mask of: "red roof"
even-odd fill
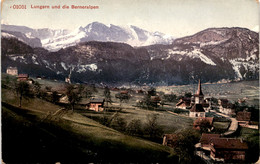
[[[248,149],[248,148],[247,144],[240,139],[228,138],[211,138],[210,142],[212,146],[216,149],[229,149],[244,150]]]
[[[175,105],[178,106],[179,106],[184,103],[185,106],[190,106],[191,100],[190,98],[181,98],[180,101]]]
[[[128,91],[121,91],[120,94],[128,94]]]
[[[210,144],[211,137],[212,138],[219,138],[220,136],[220,134],[212,134],[202,133],[202,134],[201,138],[199,142],[202,144]]]
[[[18,78],[28,78],[30,76],[27,74],[20,74],[19,73]]]
[[[251,119],[251,112],[237,112],[237,113],[236,119],[239,121],[250,121]]]
[[[205,112],[205,110],[204,110],[202,105],[200,104],[194,104],[191,109],[190,112]]]

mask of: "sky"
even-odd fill
[[[259,31],[259,0],[176,0],[1,0],[1,23],[13,25],[21,25],[33,28],[71,29],[72,30],[81,26],[85,27],[88,24],[95,21],[106,24],[123,25],[134,25],[143,29],[154,32],[157,31],[177,37],[191,35],[207,28],[216,27],[242,27],[257,31]],[[99,7],[99,9],[92,10],[86,9],[32,9],[30,5],[49,5],[50,7],[54,5],[68,5],[66,6],[77,5],[86,6],[90,5]],[[12,5],[26,5],[26,9],[14,9]]]

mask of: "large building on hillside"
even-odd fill
[[[8,67],[6,71],[6,73],[10,75],[17,76],[18,75],[18,71],[17,67]]]

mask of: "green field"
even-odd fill
[[[226,98],[232,101],[237,101],[237,99],[247,98],[246,99],[248,104],[251,105],[259,105],[259,82],[260,81],[257,80],[253,81],[246,81],[227,83],[202,83],[202,90],[205,97]],[[192,84],[194,85],[171,86],[167,87],[157,87],[157,91],[162,91],[166,93],[174,93],[178,95],[184,95],[185,92],[188,92],[195,93],[197,89],[197,84]]]
[[[142,139],[129,136],[107,127],[100,124],[95,121],[75,112],[67,111],[63,111],[62,114],[54,115],[38,112],[39,108],[37,110],[23,109],[8,105],[9,106],[4,105],[2,112],[3,122],[3,160],[7,162],[17,161],[37,162],[37,160],[50,161],[55,162],[67,160],[72,161],[98,162],[105,161],[109,162],[116,161],[126,161],[130,162],[141,161],[145,162],[152,161],[173,161],[177,158],[169,156],[174,152],[169,148],[153,142]],[[27,153],[33,153],[36,157],[27,157]],[[46,155],[46,158],[42,159],[42,155]],[[53,156],[52,152],[57,155],[58,156]],[[65,157],[60,153],[65,153]],[[23,151],[20,150],[23,146]],[[37,151],[40,154],[35,154]],[[21,152],[17,152],[19,149]]]

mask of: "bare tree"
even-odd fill
[[[106,103],[107,101],[107,107],[109,102],[111,105],[112,102],[111,97],[111,93],[108,87],[105,87],[104,93],[105,99]]]
[[[33,93],[31,92],[31,88],[29,84],[27,82],[23,81],[20,82],[16,83],[15,84],[15,90],[17,95],[19,99],[19,107],[23,106],[22,105],[22,99],[24,98],[26,99],[31,98],[33,97]]]
[[[72,111],[74,111],[74,108],[75,104],[79,103],[81,100],[82,99],[81,94],[79,91],[80,90],[77,90],[73,84],[70,84],[66,85],[66,94],[68,98],[69,103],[71,106]]]
[[[132,135],[141,136],[143,133],[143,128],[142,130],[143,124],[142,126],[141,120],[137,119],[135,119],[131,121],[127,126],[126,130],[128,134]]]
[[[36,80],[33,84],[33,90],[36,96],[36,97],[40,97],[41,91],[41,84],[37,81]]]
[[[146,131],[150,137],[150,138],[154,139],[160,137],[161,137],[161,136],[163,133],[163,131],[161,127],[159,126],[158,121],[158,115],[156,114],[151,114],[147,115]]]

